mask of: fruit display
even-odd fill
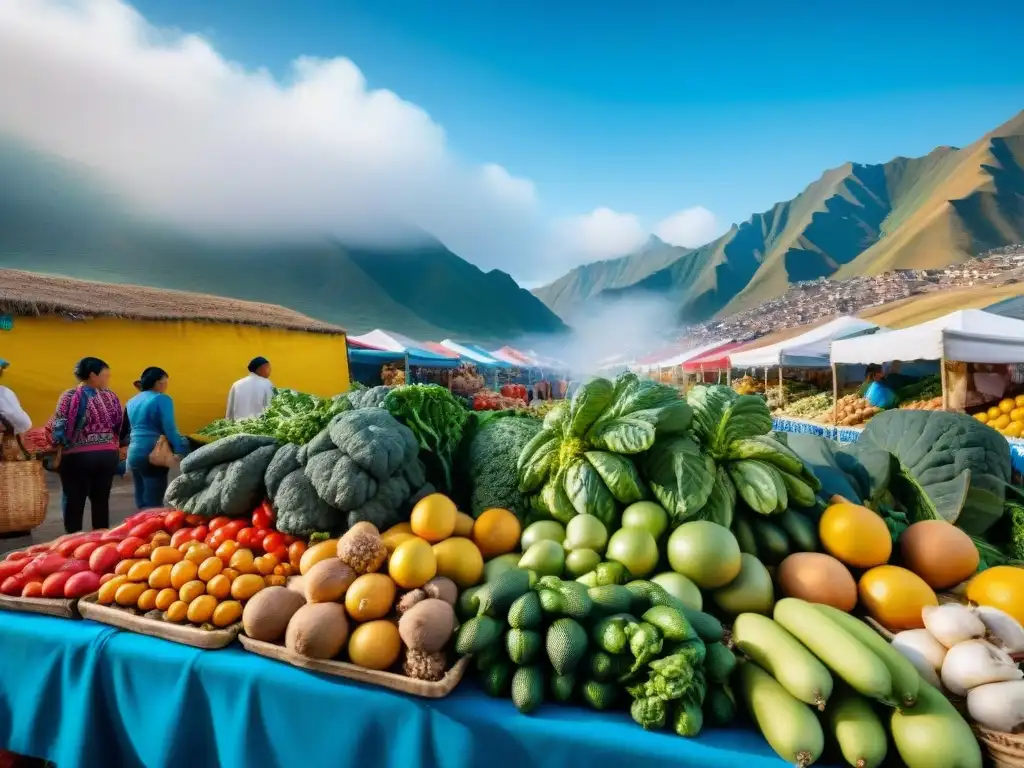
[[[735,677],[735,693],[773,749],[785,762],[804,767],[817,761],[831,742],[848,765],[873,768],[900,760],[910,768],[982,766],[982,753],[967,721],[945,697],[923,679],[914,664],[861,620],[835,608],[786,597],[776,604],[771,618],[757,614],[742,614],[734,621],[732,642],[743,657]]]
[[[518,546],[520,529],[517,517],[506,509],[491,509],[475,521],[459,512],[449,497],[435,493],[422,498],[412,509],[410,520],[382,533],[370,523],[359,522],[340,537],[315,543],[299,558],[299,580],[260,593],[246,605],[241,619],[246,636],[264,642],[281,644],[292,653],[314,659],[347,661],[365,669],[394,672],[425,681],[440,681],[450,667],[449,646],[456,627],[455,610],[461,591],[475,587],[484,576],[483,550],[491,556],[505,555]]]
[[[736,393],[742,395],[753,395],[765,392],[765,385],[763,380],[754,378],[748,374],[733,381],[731,386]]]
[[[111,573],[102,577],[97,595],[98,604],[119,607],[147,618],[178,624],[187,623],[205,629],[222,629],[238,622],[248,601],[267,586],[283,586],[289,577],[298,571],[307,545],[273,530],[273,511],[264,503],[255,510],[249,519],[214,518],[206,525],[181,529],[165,539],[157,537],[149,545],[122,542],[123,558]]]
[[[863,397],[857,394],[850,394],[840,398],[837,403],[818,418],[819,423],[831,424],[835,423],[841,426],[858,426],[866,423],[875,415],[882,412],[882,409],[874,407]]]
[[[765,390],[766,401],[770,409],[775,410],[781,407],[786,403],[797,401],[819,394],[817,388],[811,383],[788,379],[783,381],[782,386],[774,383]]]
[[[965,718],[942,692],[961,697],[972,721],[998,731],[1019,731],[1023,681],[1015,662],[1024,651],[1024,499],[1012,485],[1006,439],[969,416],[905,408],[872,415],[858,442],[846,446],[812,435],[774,433],[766,399],[720,386],[695,386],[687,394],[627,372],[615,380],[593,379],[539,417],[525,408],[474,412],[448,392],[424,387],[372,388],[317,402],[292,397],[252,430],[227,433],[187,456],[166,500],[176,508],[133,517],[119,528],[24,551],[0,563],[0,593],[56,592],[57,557],[90,562],[60,585],[75,595],[93,581],[100,602],[154,618],[213,629],[240,624],[251,650],[263,642],[296,666],[335,661],[427,682],[443,681],[459,657],[485,693],[510,700],[520,712],[543,718],[556,706],[581,706],[631,719],[640,728],[699,739],[705,728],[750,727],[736,716],[743,709],[774,751],[791,764],[810,766],[828,752],[852,766],[980,766],[982,754]],[[950,590],[960,590],[971,605],[947,610]]]
[[[775,415],[786,416],[810,420],[818,419],[833,407],[833,397],[831,393],[817,393],[790,400],[782,407],[776,409]]]
[[[975,419],[981,423],[989,426],[1006,437],[1019,438],[1024,436],[1024,395],[1020,395],[1013,399],[1005,398],[996,405],[974,415]]]
[[[98,591],[101,585],[128,568],[127,563],[137,558],[148,557],[155,549],[168,545],[174,540],[206,534],[206,528],[180,511],[160,509],[135,513],[114,529],[70,534],[49,543],[34,545],[22,550],[11,552],[0,563],[0,594],[13,597],[60,599],[77,599]]]

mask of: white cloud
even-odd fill
[[[634,214],[616,212],[603,206],[588,214],[567,218],[559,224],[559,243],[561,247],[574,262],[604,259],[620,256],[629,253],[642,245],[648,237],[648,233]]]
[[[526,280],[550,279],[583,261],[624,254],[644,243],[648,231],[635,216],[600,208],[587,215],[557,222],[545,220],[535,185],[494,164],[468,165],[454,158],[443,130],[423,109],[386,90],[370,90],[359,68],[348,59],[297,58],[286,81],[223,59],[207,40],[195,35],[155,28],[124,0],[0,0],[0,134],[90,167],[143,213],[188,227],[257,236],[331,234],[347,239],[380,242],[417,228],[437,236],[456,252],[484,269],[503,268]],[[666,240],[692,243],[712,215],[703,209],[690,209],[658,225]]]
[[[709,210],[701,206],[685,209],[673,214],[662,221],[655,227],[654,234],[664,241],[673,245],[693,248],[702,245],[714,239],[719,233],[719,224],[714,214]]]
[[[190,226],[253,234],[330,233],[345,237],[376,239],[409,225],[428,231],[485,269],[507,263],[509,255],[540,251],[543,231],[532,183],[514,177],[498,165],[468,167],[452,159],[443,130],[425,111],[387,90],[369,90],[360,69],[348,59],[297,59],[288,82],[277,82],[266,71],[250,71],[223,59],[208,42],[197,36],[154,29],[136,10],[118,0],[0,0],[0,131],[41,150],[91,165],[117,190],[152,215]]]

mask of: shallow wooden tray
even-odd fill
[[[0,595],[0,609],[21,612],[40,614],[62,618],[69,618],[76,619],[80,617],[77,605],[79,600],[75,599],[28,598]]]
[[[206,650],[216,650],[230,645],[239,634],[242,626],[240,621],[225,628],[208,630],[187,624],[177,624],[133,614],[122,608],[102,605],[97,602],[97,595],[93,594],[81,599],[78,608],[84,618],[137,633],[159,638]]]
[[[239,641],[247,650],[262,656],[284,662],[294,666],[319,672],[426,698],[442,698],[451,693],[461,680],[469,661],[469,657],[461,657],[440,681],[432,682],[415,679],[391,672],[371,670],[346,662],[315,659],[297,654],[277,644],[254,640],[243,634],[239,636]]]

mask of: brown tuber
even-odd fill
[[[351,528],[338,540],[337,549],[337,557],[348,565],[359,575],[378,571],[383,565],[387,557],[387,550],[377,528],[368,522],[360,522]]]
[[[453,607],[443,600],[429,598],[418,603],[404,613],[399,621],[399,633],[402,640],[409,649],[433,653],[441,651],[449,641],[454,631],[456,618]]]
[[[408,649],[406,653],[403,668],[405,675],[411,678],[432,682],[440,681],[445,676],[446,668],[446,655],[442,652],[432,653]]]
[[[405,593],[399,601],[396,607],[397,612],[400,616],[420,602],[427,599],[429,597],[427,593],[424,589],[414,589]]]
[[[454,607],[458,601],[459,593],[458,587],[451,579],[442,576],[438,576],[427,582],[422,588],[428,597],[443,600]]]

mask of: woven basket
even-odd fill
[[[995,768],[1024,768],[1024,734],[1010,734],[993,731],[975,724],[973,728],[979,742],[983,747]]]
[[[9,435],[1,440],[3,447],[0,463],[0,534],[31,531],[45,520],[48,503],[48,490],[42,462],[31,458],[19,441]]]

